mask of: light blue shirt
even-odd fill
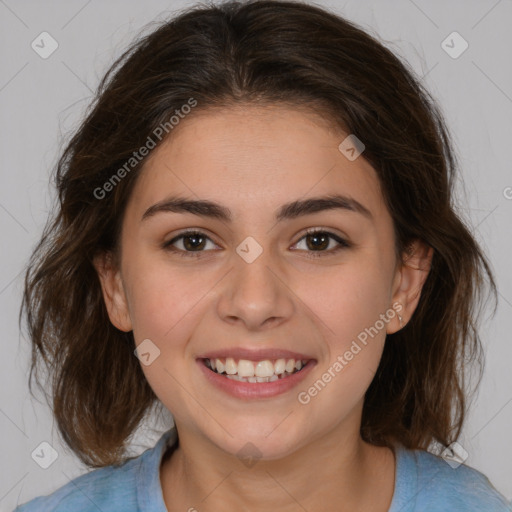
[[[167,447],[174,445],[177,439],[176,429],[172,429],[163,434],[155,446],[117,467],[112,466],[96,469],[78,477],[49,495],[38,497],[16,508],[15,512],[167,512],[160,482],[160,464]],[[511,512],[512,508],[482,473],[465,465],[453,468],[440,457],[421,450],[407,450],[401,445],[396,445],[396,467],[395,488],[389,512]]]

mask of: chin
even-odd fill
[[[233,437],[223,431],[221,439],[210,439],[222,450],[238,458],[243,462],[249,461],[248,466],[252,461],[263,460],[277,460],[285,458],[307,443],[307,436],[304,428],[298,430],[302,433],[292,431],[281,416],[279,419],[270,421],[252,421],[248,424],[236,426],[231,424],[229,431]]]

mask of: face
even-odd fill
[[[341,440],[349,431],[358,432],[363,398],[380,362],[386,335],[400,329],[392,304],[401,301],[399,309],[405,323],[416,302],[408,296],[420,281],[397,264],[392,220],[384,202],[375,170],[361,156],[351,161],[337,148],[348,135],[331,129],[313,114],[284,107],[248,107],[195,113],[181,122],[168,140],[151,153],[133,189],[122,224],[120,266],[110,269],[99,267],[111,321],[120,329],[133,332],[136,344],[143,346],[142,370],[157,396],[173,415],[179,432],[190,432],[222,451],[236,455],[250,441],[266,459],[283,457],[315,440],[335,433]],[[235,377],[253,369],[263,375],[263,382],[241,382]],[[216,205],[182,208],[170,200],[207,201]],[[207,359],[220,360],[219,371],[238,372],[233,379],[209,369]],[[342,195],[338,206],[311,200]],[[304,203],[302,208],[294,207],[293,202]]]

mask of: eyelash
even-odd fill
[[[308,236],[320,233],[328,235],[328,237],[336,241],[339,245],[333,249],[320,251],[305,251],[309,254],[305,257],[312,259],[337,253],[341,250],[351,247],[351,245],[345,240],[331,232],[321,229],[310,229],[293,245],[297,244]],[[186,257],[199,258],[204,251],[189,251],[177,249],[171,245],[181,239],[191,235],[199,235],[213,242],[206,234],[200,231],[190,230],[182,233],[163,245],[163,249],[170,251],[177,254],[181,257]]]

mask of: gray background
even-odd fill
[[[44,225],[54,194],[48,183],[49,174],[56,161],[65,136],[76,127],[100,79],[107,68],[148,22],[162,19],[192,2],[155,0],[137,1],[30,1],[0,0],[0,36],[2,64],[0,71],[1,152],[0,224],[1,228],[0,311],[3,331],[0,385],[0,511],[11,511],[17,503],[22,503],[38,495],[47,494],[87,470],[60,441],[51,413],[40,393],[35,401],[28,392],[29,343],[19,331],[17,321],[21,295],[23,270]],[[512,445],[510,438],[512,419],[511,337],[512,289],[510,221],[512,217],[511,127],[512,107],[512,72],[510,63],[512,8],[511,0],[457,0],[331,1],[318,2],[359,24],[408,61],[440,103],[454,137],[463,172],[464,186],[459,186],[462,214],[473,226],[475,235],[486,251],[496,274],[500,302],[495,318],[485,313],[481,331],[486,353],[486,372],[460,441],[470,456],[465,463],[483,472],[508,499],[512,498]],[[154,444],[166,424],[151,422],[137,433],[133,454]],[[45,30],[60,44],[48,59],[42,59],[31,47],[31,42]],[[45,440],[58,452],[58,459],[46,470],[36,464],[30,454]],[[440,44],[455,30],[470,44],[467,50],[454,60]]]

